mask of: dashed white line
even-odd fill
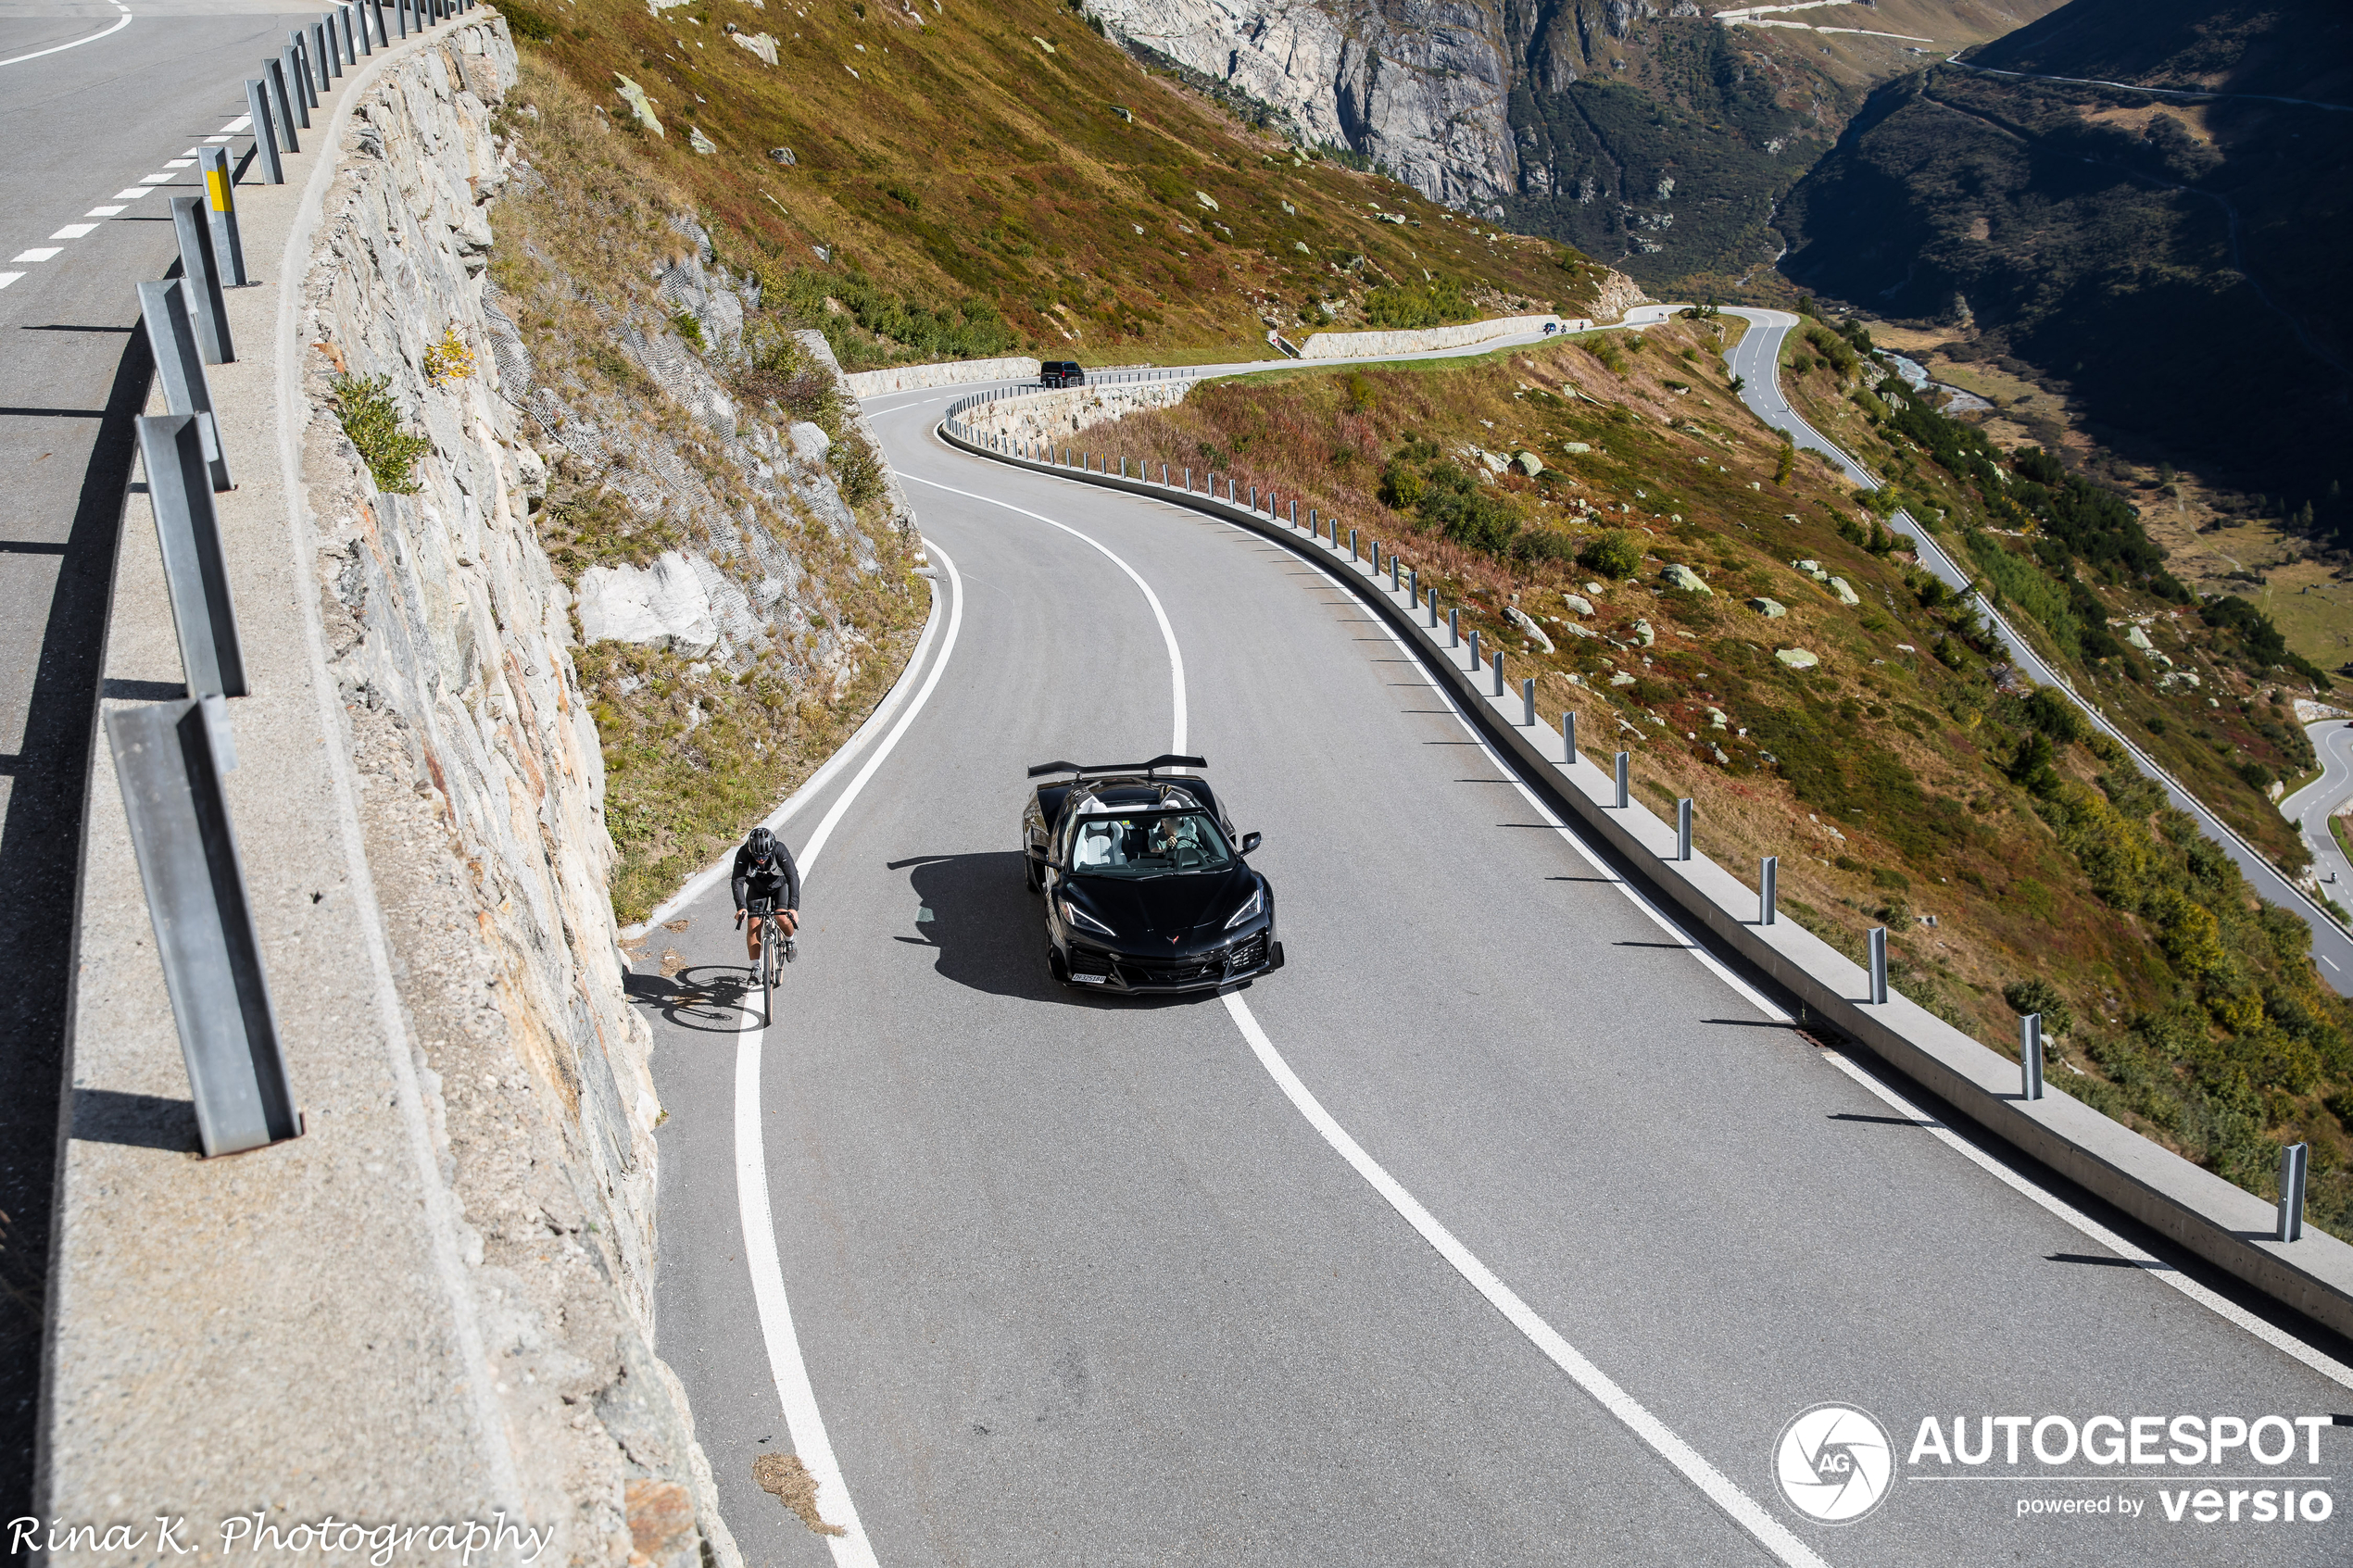
[[[91,232],[98,226],[94,223],[84,222],[67,225],[48,237],[53,240],[71,240],[83,237]]]
[[[52,246],[29,249],[10,258],[13,263],[37,263],[52,258],[60,253],[62,247]]]
[[[240,115],[222,127],[220,134],[232,136],[245,132],[250,129],[252,123],[250,115]]]
[[[111,218],[127,209],[124,205],[106,205],[90,209],[84,216],[92,218]]]
[[[114,199],[120,201],[127,201],[149,194],[150,186],[141,185],[119,191]]]
[[[183,156],[182,157],[167,160],[165,167],[168,170],[190,167],[195,160],[193,156]],[[191,155],[195,153],[196,149],[190,149]]]
[[[172,182],[178,177],[168,171],[158,172],[143,178],[141,184],[150,187]]]
[[[0,289],[4,289],[26,275],[21,272],[0,272]]]

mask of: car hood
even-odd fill
[[[1216,872],[1182,873],[1142,879],[1076,876],[1065,883],[1063,889],[1076,904],[1097,917],[1126,941],[1141,936],[1181,937],[1204,928],[1215,933],[1257,886],[1257,877],[1239,865]]]

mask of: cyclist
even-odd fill
[[[797,929],[799,885],[797,868],[788,849],[763,825],[754,827],[736,854],[731,882],[737,927],[746,927],[747,897],[769,899],[776,904],[776,917],[786,938],[785,955],[788,960],[794,956],[793,936]],[[761,957],[761,922],[751,921],[747,929],[748,953],[756,969]]]

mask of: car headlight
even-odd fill
[[[1073,924],[1087,927],[1106,935],[1116,935],[1109,926],[1085,911],[1066,897],[1061,900],[1061,906],[1066,919]]]
[[[1254,889],[1249,899],[1231,916],[1225,925],[1225,929],[1229,930],[1260,913],[1264,907],[1264,888]]]

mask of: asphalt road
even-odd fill
[[[2334,718],[2306,725],[2306,732],[2322,766],[2322,776],[2279,803],[2282,812],[2296,824],[2312,854],[2324,891],[2339,902],[2353,907],[2353,866],[2336,842],[2328,826],[2329,816],[2353,796],[2353,722]]]
[[[781,831],[806,865],[806,930],[769,1022],[750,997],[724,887],[691,901],[629,982],[653,1024],[663,1107],[659,1348],[687,1384],[735,1532],[753,1562],[817,1564],[830,1549],[751,1484],[756,1455],[796,1448],[817,1472],[838,1563],[1319,1562],[2321,1563],[2347,1558],[2353,1525],[2323,1524],[2166,1524],[2158,1497],[2185,1469],[1905,1464],[1922,1418],[2028,1416],[2322,1415],[2353,1394],[2243,1313],[2210,1310],[2018,1190],[1828,1055],[1637,903],[1608,866],[1549,822],[1365,608],[1280,546],[1168,504],[1112,495],[953,452],[931,435],[941,393],[877,401],[879,431],[935,545],[949,611],[879,742],[800,806]],[[1025,766],[1052,757],[1107,759],[1200,751],[1274,884],[1290,967],[1232,997],[1143,1006],[1058,992],[1016,851]],[[1850,1401],[1885,1423],[1902,1474],[1876,1513],[1843,1530],[1810,1524],[1777,1490],[1773,1455],[1785,1424],[1823,1401]],[[2020,1516],[2021,1501],[2108,1497],[2145,1503],[2143,1515]],[[2319,1429],[2320,1461],[2291,1473],[2333,1476],[2347,1436]],[[2287,1474],[2234,1461],[2199,1476]]]
[[[2322,980],[2341,994],[2353,994],[2353,936],[2258,851],[2172,778],[2075,688],[2069,678],[2051,668],[1997,609],[1972,591],[1978,608],[2007,648],[2014,663],[2038,684],[2057,686],[2073,695],[2092,722],[2123,745],[2145,773],[2162,786],[2172,804],[2193,816],[2205,833],[2227,852],[2259,897],[2298,915],[2313,932],[2313,950]],[[1800,318],[1780,310],[1726,309],[1753,324],[1726,358],[1730,369],[1746,381],[1743,399],[1768,425],[1790,433],[1798,445],[1821,452],[1856,485],[1877,488],[1880,481],[1816,431],[1787,402],[1777,382],[1780,344]],[[1945,548],[1907,513],[1898,511],[1891,525],[1911,537],[1922,563],[1950,585],[1969,591],[1972,579]]]
[[[139,508],[126,515],[134,418],[146,398],[151,369],[138,318],[135,282],[162,276],[176,261],[169,199],[200,191],[191,150],[208,142],[242,148],[226,128],[244,113],[242,82],[300,19],[273,7],[202,0],[138,5],[134,15],[115,3],[11,4],[0,11],[0,948],[10,955],[11,984],[0,992],[0,1510],[9,1518],[29,1511],[39,1369],[40,1303],[45,1273],[82,809],[93,750],[97,681],[119,527],[148,525]]]

